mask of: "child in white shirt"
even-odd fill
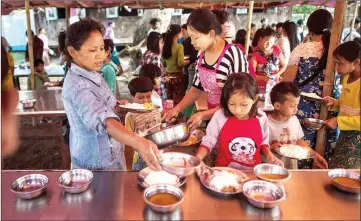
[[[268,116],[269,133],[271,148],[272,149],[282,146],[284,144],[296,144],[305,147],[309,147],[309,144],[303,140],[304,134],[298,118],[295,116],[298,110],[298,106],[300,97],[300,92],[296,85],[292,82],[282,82],[273,87],[270,95],[272,103],[274,107],[274,112]],[[317,153],[314,159],[313,165],[320,168],[325,169],[329,166],[328,165],[325,159]],[[302,165],[299,165],[299,169],[302,169]]]

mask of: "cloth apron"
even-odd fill
[[[198,75],[203,88],[207,93],[208,95],[208,108],[210,109],[219,106],[222,92],[223,85],[218,82],[217,81],[217,70],[218,70],[223,57],[224,57],[225,52],[233,45],[231,44],[227,44],[224,48],[221,54],[218,59],[215,69],[209,69],[201,66],[204,55],[204,52],[201,53],[199,58],[198,65]]]
[[[262,131],[260,123],[258,119],[254,117],[247,120],[240,120],[233,116],[228,118],[226,122],[222,128],[219,136],[220,142],[220,146],[218,152],[218,157],[216,162],[216,166],[221,167],[230,167],[236,169],[252,169],[256,165],[261,163],[260,151],[262,142]]]

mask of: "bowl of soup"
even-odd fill
[[[332,185],[343,191],[351,193],[360,193],[360,175],[350,170],[342,169],[333,169],[335,170],[331,170],[328,172],[328,176],[330,177]]]
[[[151,186],[144,190],[143,196],[144,200],[151,209],[157,212],[163,213],[167,213],[172,212],[177,209],[182,202],[183,200],[184,195],[183,191],[179,188],[175,186],[166,184],[157,184]]]
[[[254,172],[257,177],[257,178],[268,181],[276,183],[280,183],[290,179],[291,175],[288,170],[283,167],[277,165],[264,163],[265,164],[260,164],[254,167]]]
[[[277,205],[282,201],[285,199],[285,193],[283,189],[275,184],[267,181],[261,180],[251,180],[243,184],[243,193],[246,197],[250,204],[256,207],[264,209],[271,208],[275,207]]]

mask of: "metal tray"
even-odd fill
[[[148,166],[140,171],[139,172],[137,176],[137,181],[139,185],[145,188],[148,188],[149,186],[145,181],[145,179],[152,171]],[[174,186],[179,187],[180,187],[184,185],[186,183],[187,179],[186,177],[182,176],[178,176],[179,180],[179,182]]]

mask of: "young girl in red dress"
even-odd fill
[[[203,138],[197,153],[197,157],[202,160],[214,148],[218,147],[218,154],[216,162],[216,166],[227,167],[231,167],[237,169],[251,169],[256,165],[261,163],[261,154],[263,154],[268,162],[278,164],[283,166],[282,162],[271,153],[269,143],[269,130],[267,118],[265,113],[257,109],[258,88],[254,79],[251,75],[243,73],[236,73],[230,75],[223,88],[220,103],[222,109],[218,110],[214,115],[207,127],[206,134]]]
[[[254,53],[252,53],[250,61],[251,65],[256,71],[256,77],[257,85],[261,88],[265,86],[271,76],[272,76],[278,84],[281,76],[285,70],[287,66],[286,65],[284,56],[279,46],[275,45],[276,37],[276,32],[271,28],[266,28],[261,34],[261,38],[259,46]]]

